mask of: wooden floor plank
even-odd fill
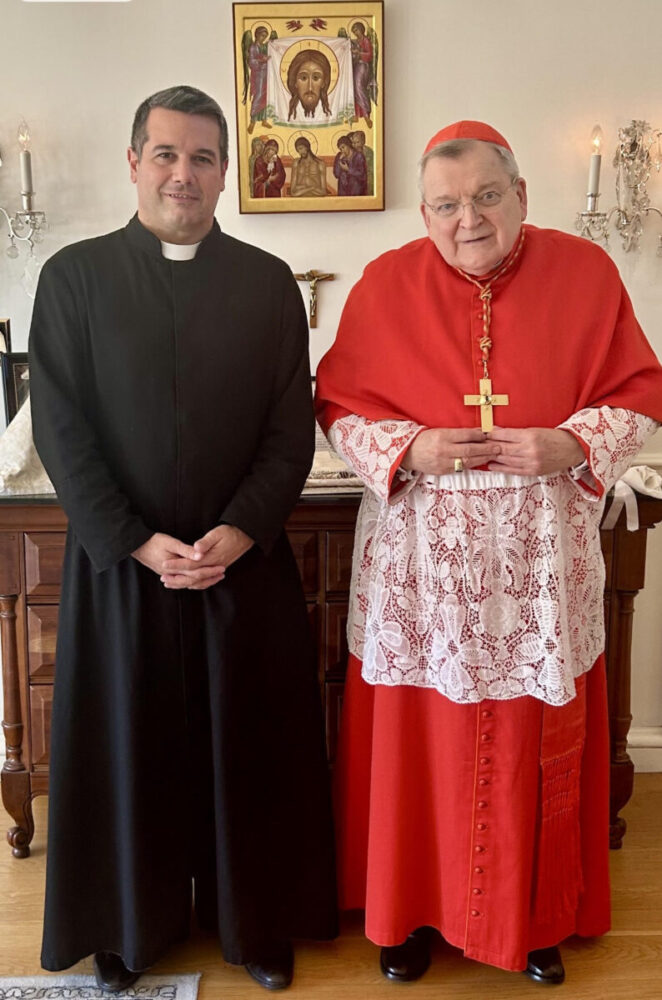
[[[561,995],[577,1000],[661,1000],[660,970],[662,963],[662,774],[640,774],[635,777],[635,794],[624,814],[629,826],[622,851],[611,853],[613,929],[605,938],[588,940],[572,938],[562,946],[568,979]],[[399,1000],[403,994],[380,975],[378,964],[379,949],[364,938],[360,914],[345,915],[340,938],[333,943],[297,945],[296,980],[287,995],[294,1000],[361,1000]],[[30,859],[13,859],[9,848],[0,841],[0,975],[38,975],[45,864],[46,798],[35,800],[35,836]],[[541,988],[519,973],[504,972],[463,958],[460,952],[441,941],[435,944],[431,968],[422,980],[406,988],[412,1000],[508,1000],[541,997]],[[153,972],[202,972],[199,1000],[248,1000],[265,996],[265,991],[251,980],[243,969],[223,964],[216,938],[199,934],[167,955]],[[90,974],[92,967],[89,958],[71,970]],[[10,819],[0,811],[0,817],[8,828]]]

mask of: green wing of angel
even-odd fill
[[[250,30],[246,30],[243,35],[241,45],[244,81],[242,103],[246,104],[248,90],[250,79],[249,54],[250,47],[253,41],[253,37]]]

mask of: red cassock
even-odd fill
[[[574,698],[553,705],[533,696],[479,697],[471,703],[453,701],[431,685],[366,683],[359,654],[349,659],[336,778],[340,895],[342,908],[366,908],[366,935],[379,945],[396,945],[418,926],[431,925],[469,957],[510,970],[524,969],[529,951],[556,944],[571,934],[600,935],[609,929],[608,840],[608,729],[604,656],[576,673]],[[515,264],[493,285],[490,372],[495,393],[509,394],[509,405],[495,412],[495,423],[509,427],[558,426],[587,408],[614,407],[662,420],[662,370],[638,325],[614,264],[598,247],[566,234],[525,226],[525,244]],[[336,342],[317,369],[317,415],[325,431],[354,414],[369,421],[403,421],[426,427],[479,427],[479,408],[464,405],[464,395],[478,391],[483,310],[478,289],[445,263],[427,237],[374,260],[348,298]],[[592,468],[596,457],[590,441],[578,434]],[[596,473],[591,488],[602,494],[606,478]],[[396,459],[390,470],[391,502],[396,491]],[[384,517],[397,517],[397,501],[383,507]],[[554,529],[562,537],[567,525],[560,522]],[[628,461],[622,446],[617,461]]]
[[[431,925],[470,958],[511,970],[524,969],[528,951],[556,944],[572,933],[595,937],[609,930],[608,835],[608,737],[604,659],[579,681],[577,699],[552,711],[569,730],[562,734],[561,753],[552,764],[556,775],[545,778],[546,798],[558,808],[543,832],[541,792],[544,703],[534,698],[482,702],[476,705],[456,704],[436,692],[414,687],[387,688],[362,681],[359,661],[350,656],[344,701],[340,750],[336,767],[337,836],[341,909],[366,909],[366,934],[379,945],[400,944],[415,927]],[[586,739],[580,754],[575,748],[581,745],[586,711]],[[580,782],[578,799],[573,796],[575,778]]]

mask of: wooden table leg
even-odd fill
[[[29,856],[29,848],[34,832],[30,778],[22,759],[24,728],[21,709],[15,611],[17,595],[2,595],[0,599],[0,640],[2,645],[4,706],[5,716],[2,724],[6,745],[6,759],[0,777],[3,805],[16,824],[8,832],[7,837],[15,857],[22,858]]]
[[[621,849],[627,825],[625,820],[618,814],[631,798],[634,779],[634,765],[627,751],[627,739],[632,719],[630,710],[631,698],[631,648],[635,592],[618,592],[616,613],[618,618],[617,630],[611,638],[616,647],[615,651],[619,668],[615,673],[610,694],[610,741],[611,749],[610,772],[610,849]]]
[[[612,573],[609,614],[609,644],[607,654],[610,742],[610,848],[620,850],[626,830],[626,821],[618,814],[631,798],[633,788],[634,766],[627,752],[627,738],[631,723],[631,653],[635,596],[644,586],[647,532],[649,527],[641,518],[639,530],[629,532],[624,528],[622,516],[613,532]]]

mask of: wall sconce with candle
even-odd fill
[[[659,173],[662,166],[662,131],[651,127],[645,120],[632,120],[629,125],[619,129],[618,136],[619,141],[614,156],[613,165],[616,169],[616,204],[606,212],[598,211],[600,169],[601,165],[602,131],[597,124],[591,135],[591,152],[586,210],[577,214],[576,227],[580,235],[595,241],[602,241],[609,249],[609,227],[612,219],[620,235],[624,251],[638,250],[644,222],[651,213],[655,213],[662,218],[662,211],[650,204],[647,186],[652,166]],[[658,234],[657,256],[662,256],[662,234]]]
[[[26,122],[22,121],[19,126],[17,135],[20,152],[21,209],[10,215],[5,209],[0,206],[0,212],[4,215],[8,228],[9,244],[6,250],[7,257],[16,258],[19,254],[18,241],[28,244],[30,257],[34,255],[34,244],[40,242],[47,227],[45,212],[33,209],[35,193],[33,187],[29,129]]]

